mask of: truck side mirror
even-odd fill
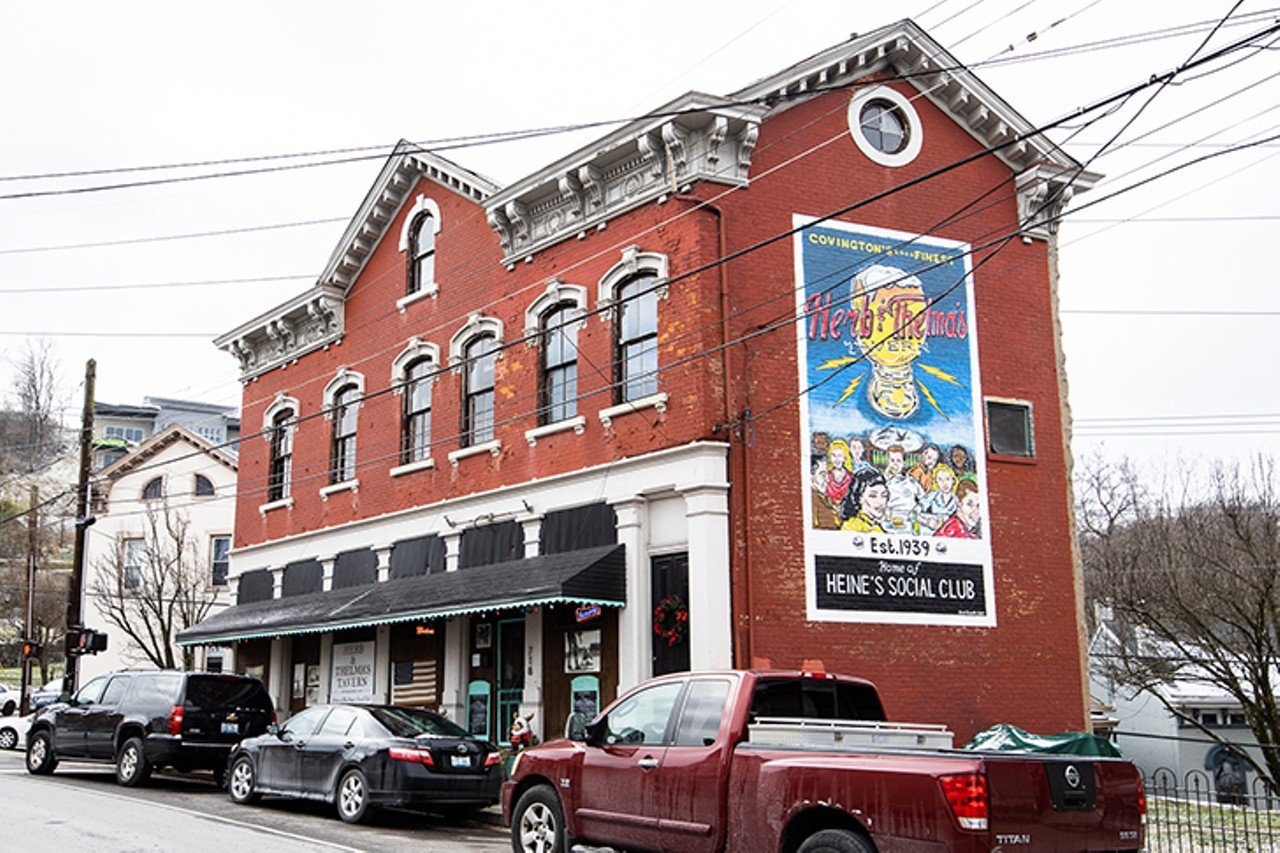
[[[604,744],[608,730],[607,717],[601,717],[585,725],[585,743],[590,746],[600,746]]]

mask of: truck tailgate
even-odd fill
[[[1139,803],[1140,780],[1132,765],[1122,761],[1072,756],[1020,756],[986,754],[984,762],[989,794],[990,836],[995,847],[1002,850],[1071,851],[1139,850],[1143,843],[1143,817]]]

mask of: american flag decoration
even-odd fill
[[[410,706],[433,706],[437,703],[436,682],[436,662],[432,660],[402,661],[393,663],[392,704]]]

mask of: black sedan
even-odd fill
[[[341,819],[353,823],[363,821],[376,807],[393,806],[464,812],[497,803],[502,780],[501,755],[493,744],[479,739],[438,714],[404,707],[380,705],[324,705],[307,708],[264,735],[241,741],[228,758],[228,791],[234,803],[252,803],[265,794],[333,802]]]

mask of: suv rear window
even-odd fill
[[[192,675],[188,677],[185,701],[188,705],[201,708],[256,708],[267,710],[272,709],[272,703],[260,681],[253,679],[230,676],[206,675]]]
[[[182,676],[176,672],[152,675],[141,675],[133,678],[134,686],[129,698],[130,704],[149,708],[174,705],[181,684]]]

